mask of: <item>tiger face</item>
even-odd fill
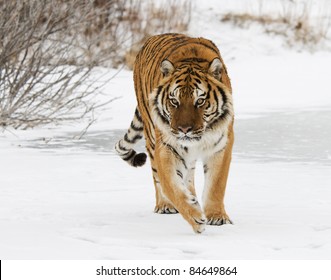
[[[151,93],[150,103],[156,124],[164,133],[178,141],[185,143],[185,144],[197,142],[205,135],[206,131],[211,131],[223,124],[226,119],[230,120],[232,117],[232,102],[230,90],[221,82],[222,63],[219,58],[215,58],[207,69],[202,68],[199,64],[188,63],[175,67],[169,60],[164,60],[161,65],[161,70],[163,77],[159,86]]]

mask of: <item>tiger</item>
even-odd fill
[[[169,33],[153,36],[148,39],[137,54],[134,66],[133,75],[137,104],[131,124],[124,137],[116,143],[115,150],[122,159],[134,167],[142,166],[146,161],[147,156],[144,152],[138,153],[134,150],[134,146],[140,139],[144,138],[147,152],[150,160],[155,189],[156,203],[154,212],[161,214],[173,214],[179,212],[182,216],[192,227],[195,233],[202,233],[207,225],[214,225],[233,224],[225,210],[224,201],[225,192],[232,154],[232,149],[234,141],[234,115],[231,82],[219,50],[213,42],[204,38],[194,38],[183,34]],[[204,173],[204,187],[202,195],[202,206],[198,203],[194,182],[195,169],[197,160],[202,160]]]

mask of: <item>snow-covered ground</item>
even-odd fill
[[[154,190],[149,163],[138,169],[130,167],[113,153],[114,142],[123,135],[131,120],[135,105],[132,72],[123,70],[107,84],[104,90],[106,97],[121,97],[96,113],[96,121],[82,138],[78,137],[83,128],[83,124],[41,128],[25,131],[16,131],[9,129],[0,134],[0,259],[331,259],[331,102],[330,71],[331,53],[326,46],[314,53],[306,51],[297,52],[284,47],[281,38],[274,38],[260,32],[259,28],[241,29],[220,21],[220,11],[243,7],[245,1],[214,1],[198,1],[194,8],[189,33],[195,36],[202,36],[213,40],[220,48],[232,79],[236,119],[235,129],[236,140],[226,197],[227,210],[234,224],[217,227],[208,226],[203,234],[197,236],[180,215],[164,215],[154,214]],[[199,165],[196,176],[196,185],[201,195],[203,182],[203,173]],[[117,70],[98,69],[111,77]],[[138,150],[145,149],[142,142]]]

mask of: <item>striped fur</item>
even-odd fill
[[[156,193],[156,202],[155,213],[180,213],[189,223],[195,232],[199,233],[203,231],[205,224],[218,225],[231,222],[224,209],[224,195],[231,157],[233,141],[233,111],[231,86],[226,67],[215,44],[203,38],[193,38],[180,34],[164,34],[149,38],[137,56],[134,69],[134,82],[138,104],[130,127],[125,135],[116,145],[116,150],[119,155],[132,166],[142,166],[146,160],[146,154],[134,151],[134,144],[144,136],[146,143],[146,148],[151,162]],[[195,164],[198,159],[202,159],[205,172],[205,185],[203,199],[203,209],[199,204],[195,194],[194,179]]]
[[[145,153],[141,153],[137,154],[133,147],[139,140],[143,138],[143,124],[141,116],[137,108],[136,108],[135,112],[134,117],[127,132],[124,136],[124,138],[117,142],[115,146],[115,149],[122,159],[126,161],[131,165],[135,167],[142,166],[146,161],[146,157],[147,157]]]

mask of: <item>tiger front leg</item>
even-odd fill
[[[233,142],[233,136],[232,131],[229,135],[228,141],[226,146],[223,150],[218,152],[214,154],[209,158],[205,160],[204,165],[205,181],[205,185],[203,194],[204,212],[206,216],[208,225],[214,225],[233,224],[226,212],[224,205],[224,200],[225,192],[229,170],[230,166]]]
[[[167,197],[178,211],[191,226],[196,233],[202,233],[205,228],[206,219],[198,202],[192,186],[187,186],[185,183],[185,179],[188,174],[189,170],[185,161],[178,153],[175,148],[167,144],[168,145],[162,145],[156,148],[155,153],[155,160],[157,165],[162,193]]]
[[[155,168],[152,168],[153,174],[154,183],[156,195],[156,204],[154,210],[155,213],[162,214],[174,214],[178,213],[178,212],[169,200],[163,193],[162,191],[159,177]]]

